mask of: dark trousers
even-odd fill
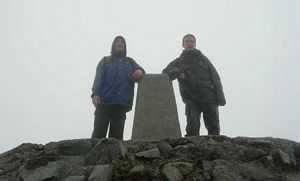
[[[205,125],[205,126],[208,131],[208,135],[218,135],[220,134],[219,115],[218,106],[217,104],[203,103],[196,103],[192,101],[187,101],[185,102],[186,106],[186,116],[187,120],[186,131],[187,135],[185,136],[199,136],[200,127],[200,123],[201,113],[203,113],[203,118]]]
[[[123,140],[123,136],[124,126],[126,118],[126,109],[124,106],[118,105],[105,105],[101,104],[97,106],[95,111],[94,128],[92,135],[92,138],[102,138],[106,137],[107,131],[109,125],[109,137],[113,137],[120,140]]]

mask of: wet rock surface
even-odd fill
[[[28,143],[25,143],[7,152],[0,154],[0,181],[88,181],[92,180],[117,181],[201,181],[300,181],[300,143],[288,140],[275,138],[253,138],[241,137],[231,138],[224,136],[202,136],[198,137],[192,137],[172,139],[166,139],[159,141],[120,141],[112,138],[106,139],[85,139],[67,140],[56,142],[52,142],[45,145]]]

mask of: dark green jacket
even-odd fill
[[[226,104],[226,102],[220,77],[217,71],[213,65],[206,56],[202,54],[200,50],[195,49],[191,50],[184,50],[181,55],[169,64],[162,72],[168,74],[171,80],[178,79],[181,94],[183,101],[190,100],[200,103],[215,103],[222,106]]]

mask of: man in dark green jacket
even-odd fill
[[[191,34],[186,34],[183,39],[183,47],[184,49],[180,56],[170,63],[162,72],[169,75],[171,81],[175,79],[178,79],[181,96],[186,106],[186,118],[187,116],[186,136],[195,136],[199,135],[201,113],[203,113],[204,123],[209,135],[220,135],[220,130],[218,106],[224,106],[226,102],[221,81],[217,71],[213,65],[206,56],[202,54],[200,50],[196,49],[196,40],[195,36]]]

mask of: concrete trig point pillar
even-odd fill
[[[172,84],[166,74],[146,74],[139,84],[138,87],[136,104],[135,111],[133,128],[132,135],[132,139],[139,140],[158,140],[168,138],[176,138],[181,137],[181,134],[176,105]]]

